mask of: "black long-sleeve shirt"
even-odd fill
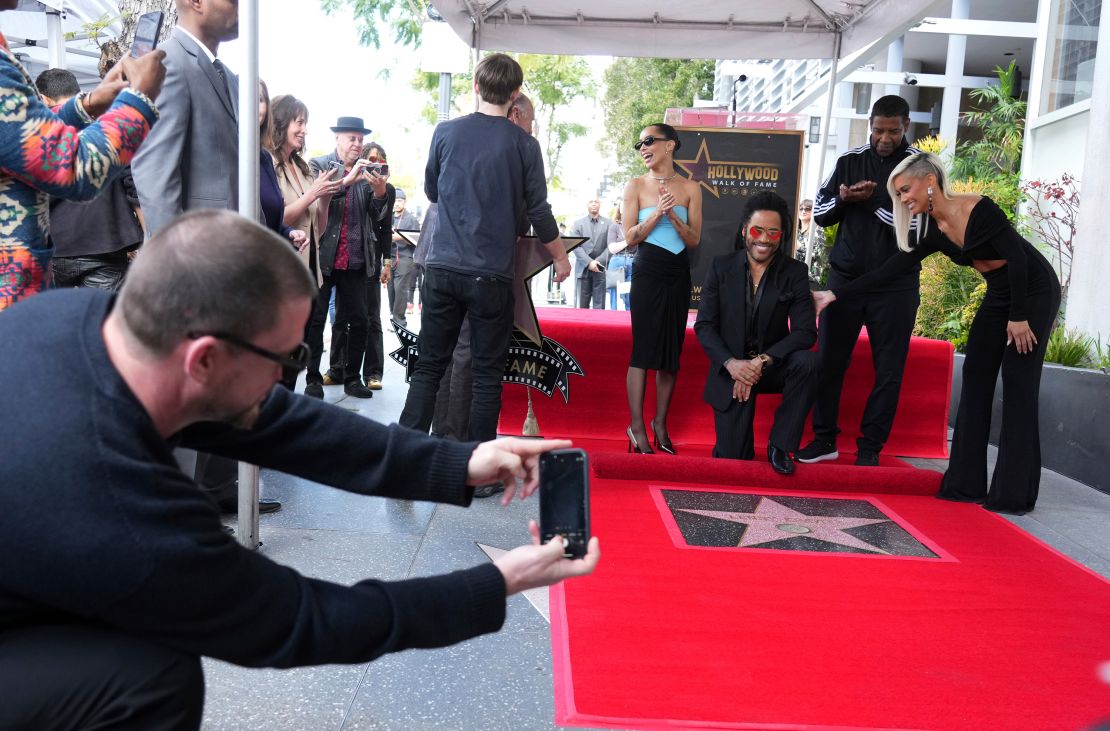
[[[818,226],[825,227],[839,224],[829,257],[830,283],[848,281],[877,269],[898,251],[893,229],[892,202],[886,187],[890,172],[906,158],[918,152],[903,138],[899,147],[888,157],[881,157],[870,143],[843,154],[838,158],[834,170],[823,183],[814,200],[814,220]],[[891,279],[875,283],[870,291],[887,292],[915,289],[919,286],[919,265]],[[841,184],[850,186],[865,180],[874,181],[877,185],[869,199],[855,203],[845,203],[838,197]]]
[[[525,215],[542,243],[553,241],[559,232],[548,201],[543,161],[538,142],[505,117],[474,113],[438,124],[432,138],[424,183],[426,195],[439,211],[426,266],[511,281],[514,273],[514,255],[518,234],[518,224]]]
[[[498,629],[504,621],[506,585],[492,563],[438,577],[389,582],[366,580],[349,587],[309,578],[239,545],[223,533],[216,506],[178,469],[172,451],[175,446],[194,448],[268,467],[355,492],[466,505],[474,492],[463,484],[473,445],[430,439],[395,425],[387,427],[328,404],[275,388],[265,403],[256,427],[246,431],[215,424],[196,425],[168,442],[110,362],[100,330],[114,299],[95,290],[67,290],[38,295],[0,315],[0,379],[9,384],[0,432],[5,449],[0,465],[0,628],[62,622],[107,626],[188,652],[248,666],[286,667],[315,664],[363,662],[405,648],[442,646]],[[358,448],[334,447],[337,434]]]

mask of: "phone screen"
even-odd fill
[[[160,10],[144,14],[138,19],[130,56],[137,58],[147,54],[156,48],[161,27],[163,14]]]
[[[546,543],[555,535],[562,535],[567,541],[565,556],[574,558],[585,556],[589,535],[588,502],[588,467],[585,451],[578,449],[568,449],[544,453],[540,459],[540,518],[541,540]]]

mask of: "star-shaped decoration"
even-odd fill
[[[679,511],[743,524],[747,526],[737,547],[748,547],[791,538],[803,537],[873,553],[891,555],[886,551],[844,532],[847,529],[888,521],[881,519],[806,515],[768,498],[763,497],[752,513],[682,508]]]
[[[707,139],[702,137],[695,159],[689,160],[674,160],[675,165],[682,169],[690,179],[696,181],[715,197],[720,198],[720,193],[709,177],[709,166],[714,162],[710,157],[707,146]]]
[[[515,261],[515,271],[513,285],[515,307],[514,324],[522,333],[538,346],[542,346],[542,339],[529,284],[530,279],[553,264],[553,258],[544,245],[535,236],[525,236],[518,239]],[[563,236],[562,241],[568,254],[589,239],[586,237]]]

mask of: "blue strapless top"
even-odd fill
[[[668,217],[662,217],[645,239],[645,243],[650,243],[660,247],[676,255],[682,252],[686,246]],[[686,207],[676,205],[673,210],[685,224],[688,220],[688,212]],[[639,210],[638,223],[642,223],[657,207],[653,206]]]

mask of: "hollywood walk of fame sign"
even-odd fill
[[[673,536],[687,547],[760,549],[936,558],[938,554],[922,543],[894,517],[869,500],[846,498],[809,497],[657,488],[664,510],[664,518],[671,524]]]
[[[759,192],[770,191],[783,197],[791,211],[796,211],[800,188],[801,165],[804,140],[802,131],[790,130],[704,128],[681,128],[677,129],[681,147],[674,160],[677,173],[700,184],[702,192],[702,228],[700,245],[690,251],[691,277],[694,284],[691,294],[690,309],[697,309],[700,299],[700,287],[714,258],[734,251],[741,216],[747,197]],[[783,244],[793,254],[794,242],[792,238]]]
[[[523,385],[537,390],[550,398],[556,391],[569,401],[569,375],[585,375],[575,358],[560,343],[542,336],[528,284],[529,280],[552,265],[552,256],[536,237],[520,237],[516,254],[514,289],[514,328],[503,382]],[[406,368],[406,381],[411,379],[418,357],[416,334],[395,323],[394,328],[402,347],[390,353],[391,358]],[[586,241],[586,237],[562,237],[567,254]],[[397,231],[401,236],[414,243],[419,232]]]

